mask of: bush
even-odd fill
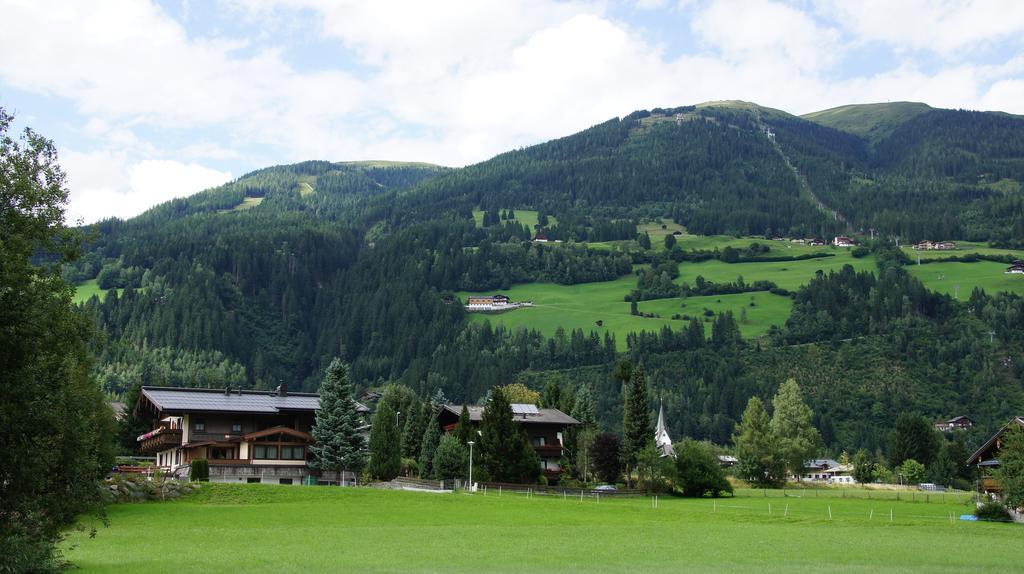
[[[851,252],[852,257],[857,258],[861,258],[867,256],[870,252],[869,248],[862,246],[854,248]]]
[[[190,467],[189,480],[193,482],[202,482],[209,481],[209,467],[207,459],[199,459],[192,461]]]
[[[717,458],[711,452],[707,446],[699,442],[691,440],[685,440],[676,447],[677,486],[684,496],[691,497],[701,497],[707,495],[717,498],[724,493],[733,493],[733,488],[726,478]]]
[[[200,488],[199,483],[186,483],[172,479],[166,479],[156,476],[151,479],[141,474],[115,474],[101,486],[101,499],[105,502],[111,503],[118,502],[140,502],[173,499],[193,492]]]
[[[462,444],[456,436],[451,434],[445,434],[441,439],[434,456],[433,463],[436,478],[444,480],[456,478],[465,478],[468,471],[469,452],[466,446]]]
[[[1008,511],[1003,504],[992,500],[981,505],[975,510],[975,515],[981,520],[1003,522],[1010,522],[1012,519]]]

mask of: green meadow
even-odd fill
[[[99,297],[101,301],[104,300],[111,289],[101,289],[98,285],[96,280],[92,279],[77,285],[73,300],[74,304],[83,304],[94,296]],[[124,289],[117,289],[119,297],[123,293]]]
[[[698,276],[703,276],[705,280],[721,283],[735,282],[741,275],[747,284],[757,280],[767,280],[776,283],[779,287],[790,290],[795,290],[812,279],[819,270],[825,273],[839,270],[845,265],[849,264],[859,271],[875,271],[877,267],[874,258],[870,256],[859,258],[852,257],[848,250],[837,251],[834,257],[810,259],[794,261],[726,263],[719,260],[711,260],[697,263],[685,262],[680,263],[677,283],[686,282],[693,286]]]
[[[587,498],[513,494],[450,494],[339,488],[208,484],[197,494],[173,501],[115,505],[109,508],[110,525],[91,539],[87,530],[72,533],[65,542],[66,555],[83,573],[296,572],[772,572],[795,574],[828,571],[865,573],[884,572],[960,573],[965,572],[1010,572],[1018,569],[1024,530],[1018,525],[958,521],[955,517],[971,512],[968,502],[952,497],[918,502],[840,497],[839,491],[824,491],[816,497],[809,491],[781,498],[782,492],[740,491],[737,497],[713,500],[660,497],[656,509],[652,498]]]
[[[538,212],[534,210],[526,210],[514,209],[515,218],[511,221],[527,225],[530,230],[533,231],[538,222]],[[474,221],[478,227],[482,226],[484,213],[483,210],[474,210],[473,215]],[[549,223],[553,225],[557,224],[557,218],[549,215]],[[502,210],[499,210],[499,215]]]
[[[1024,252],[1017,250],[988,247],[985,243],[957,241],[958,249],[954,250],[915,250],[910,246],[902,246],[902,251],[907,254],[911,261],[916,261],[920,255],[921,260],[930,259],[938,259],[973,254],[1003,256],[1008,255],[1016,258],[1020,258],[1024,259]]]
[[[1024,275],[1006,274],[1007,264],[988,261],[966,262],[939,262],[920,265],[906,265],[907,271],[922,281],[929,289],[956,296],[961,300],[967,299],[974,288],[979,287],[991,294],[1002,291],[1024,294]]]
[[[620,350],[625,350],[627,333],[642,331],[659,331],[665,324],[676,330],[686,327],[686,321],[672,319],[673,315],[701,316],[705,308],[716,312],[732,310],[739,320],[742,308],[746,308],[747,322],[739,325],[745,337],[754,337],[765,334],[772,324],[782,325],[789,314],[792,304],[791,299],[765,292],[699,297],[663,299],[638,302],[638,310],[642,313],[653,313],[661,317],[647,318],[630,314],[630,304],[623,299],[636,285],[637,278],[632,274],[613,281],[566,285],[547,283],[520,284],[501,291],[515,301],[532,301],[535,305],[498,314],[473,313],[468,316],[475,321],[489,321],[493,324],[500,323],[509,328],[535,329],[551,337],[560,326],[566,330],[581,329],[585,332],[613,333]],[[470,293],[464,292],[457,294],[464,300]],[[706,329],[710,336],[710,325]]]

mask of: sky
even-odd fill
[[[56,142],[69,181],[68,221],[89,223],[111,216],[127,218],[161,202],[215,186],[262,167],[313,159],[340,161],[371,159],[420,161],[456,167],[478,162],[501,152],[563,136],[635,110],[686,105],[712,100],[741,99],[799,114],[851,103],[918,101],[934,106],[1024,113],[1024,2],[1017,0],[641,0],[614,2],[531,0],[401,1],[381,0],[89,0],[0,0],[6,26],[0,37],[0,106],[16,116],[16,127],[28,126]]]

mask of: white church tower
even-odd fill
[[[663,458],[670,456],[674,458],[675,454],[671,439],[668,434],[665,420],[663,400],[660,405],[659,414],[655,435],[656,446]]]

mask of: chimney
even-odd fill
[[[224,389],[224,394],[225,396],[229,396],[230,394],[230,386],[226,386]]]
[[[277,395],[281,397],[287,396],[287,384],[280,384],[276,389]]]

